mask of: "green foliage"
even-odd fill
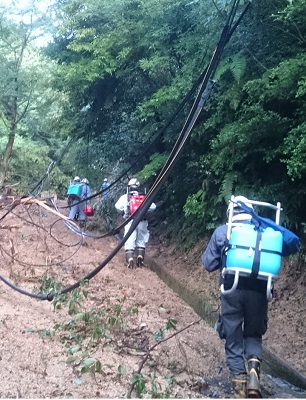
[[[37,142],[29,138],[24,138],[17,136],[15,140],[15,144],[10,161],[10,168],[7,174],[5,182],[7,184],[19,184],[13,188],[19,194],[28,194],[40,180],[47,171],[52,161],[48,156],[49,149],[47,145],[43,146]],[[64,174],[60,171],[58,167],[55,167],[50,178],[46,182],[45,190],[56,191],[60,195],[66,194],[66,185],[67,179]],[[4,151],[7,139],[3,136],[0,140],[0,152]]]
[[[249,82],[244,86],[251,100],[257,100],[262,104],[267,103],[270,108],[274,106],[268,102],[275,101],[278,103],[289,101],[295,103],[299,97],[303,95],[303,87],[305,87],[305,64],[306,56],[303,54],[293,58],[287,59],[281,62],[274,68],[264,73],[261,78]],[[286,113],[285,109],[281,112]]]
[[[93,308],[89,310],[85,310],[84,303],[88,294],[84,282],[79,289],[74,290],[69,294],[60,296],[59,287],[49,276],[45,277],[42,289],[54,291],[54,308],[59,309],[64,307],[68,309],[68,313],[72,318],[63,324],[56,324],[51,332],[53,333],[47,336],[54,337],[55,332],[59,332],[68,354],[66,363],[74,367],[77,374],[92,373],[103,373],[103,367],[100,361],[92,355],[99,346],[104,346],[112,343],[112,338],[121,332],[129,330],[129,318],[138,313],[137,307],[125,307],[125,298],[120,300],[107,310],[103,308]],[[118,374],[124,374],[125,369],[122,365]],[[41,337],[46,336],[46,329],[40,332]]]
[[[198,192],[192,195],[188,196],[188,197],[184,206],[183,209],[185,216],[187,217],[191,215],[200,215],[204,214],[205,210],[205,204],[204,200],[205,196],[205,193],[201,188]]]
[[[301,177],[306,175],[306,122],[301,123],[298,127],[291,129],[284,141],[284,155],[287,155],[289,157],[283,159],[287,166],[288,171],[288,175],[294,179],[300,179]]]
[[[126,298],[119,299],[112,306],[105,309],[100,307],[87,310],[85,302],[88,293],[85,289],[86,282],[83,283],[79,289],[75,289],[72,293],[62,296],[59,295],[60,285],[54,281],[48,274],[44,278],[41,290],[46,291],[52,291],[55,295],[54,301],[55,309],[66,307],[71,318],[65,323],[57,323],[52,330],[48,329],[43,329],[38,332],[41,338],[45,338],[54,339],[55,335],[59,335],[67,351],[67,356],[66,363],[72,367],[77,376],[77,383],[81,384],[81,375],[87,373],[94,375],[98,373],[104,373],[102,363],[98,358],[93,356],[97,349],[106,346],[116,345],[116,340],[120,340],[120,348],[122,348],[122,336],[127,337],[132,333],[130,326],[130,319],[135,324],[134,318],[139,312],[138,308],[134,306],[130,307],[126,306]],[[149,396],[153,398],[168,398],[171,394],[173,382],[172,376],[164,376],[165,383],[161,384],[161,378],[153,374],[149,373],[149,379],[140,373],[133,372],[131,382],[134,386],[138,397]],[[176,329],[177,321],[173,319],[169,318],[164,328],[159,331],[163,332]],[[120,380],[127,373],[127,368],[123,365],[118,365],[117,371]],[[165,311],[162,306],[159,311]]]
[[[237,168],[241,171],[252,171],[252,175],[256,174],[261,163],[265,164],[275,158],[279,153],[277,147],[281,142],[283,134],[284,136],[286,119],[281,119],[278,114],[272,111],[265,111],[257,106],[252,107],[248,107],[246,117],[243,116],[243,125],[241,120],[225,126],[221,131],[217,138],[212,140],[211,144],[214,155],[211,166],[212,171],[217,174],[223,173]],[[252,168],[256,163],[256,169]],[[250,132],[253,134],[250,138]],[[269,147],[269,152],[266,151]]]
[[[120,2],[110,2],[102,0],[98,3],[88,0],[85,8],[82,2],[76,1],[64,4],[61,9],[63,20],[59,31],[58,44],[49,46],[48,53],[55,59],[61,59],[62,80],[69,92],[73,107],[83,127],[90,120],[89,130],[94,133],[104,149],[111,148],[110,160],[122,157],[122,145],[125,157],[135,157],[135,144],[150,142],[155,126],[171,112],[180,98],[186,93],[199,68],[196,61],[203,60],[203,50],[194,40],[194,31],[199,30],[199,36],[203,35],[193,16],[198,17],[205,31],[215,32],[217,28],[209,26],[210,16],[203,22],[203,17],[199,18],[197,2],[186,6],[173,0],[169,0],[133,3],[125,0]],[[200,4],[202,17],[211,7]],[[192,68],[187,67],[188,62],[192,62]],[[96,160],[102,158],[97,153]]]
[[[56,293],[60,291],[61,289],[61,283],[53,280],[53,278],[47,273],[48,274],[44,274],[41,285],[39,289],[40,292],[45,293],[55,292]]]
[[[131,379],[131,382],[135,387],[137,398],[169,398],[172,392],[173,378],[172,376],[165,376],[164,379],[165,382],[163,382],[166,386],[162,384],[154,372],[150,373],[149,378],[149,383],[144,377],[141,373],[133,372],[133,375]]]
[[[145,389],[146,385],[142,375],[143,374],[134,372],[132,377],[131,379],[131,383],[135,385],[135,387],[138,399],[143,397],[143,393]]]
[[[10,161],[15,148],[15,138],[32,139],[38,147],[42,145],[47,157],[52,146],[58,143],[53,130],[58,126],[57,122],[61,117],[61,107],[66,103],[67,97],[61,92],[52,89],[51,84],[58,65],[42,56],[41,52],[34,48],[31,43],[34,35],[34,31],[43,20],[38,18],[38,11],[31,10],[31,23],[29,24],[22,13],[16,19],[12,18],[12,12],[6,17],[2,16],[0,23],[0,45],[1,49],[0,64],[0,131],[1,141],[0,174],[0,186],[6,181],[16,174],[14,170],[15,164]],[[29,169],[25,167],[31,187],[36,174],[34,165],[32,177]],[[26,191],[26,185],[19,185],[22,191]],[[34,163],[39,161],[35,154]]]
[[[181,98],[183,93],[187,92],[188,87],[186,87],[187,82],[179,77],[177,79],[173,80],[172,84],[168,84],[162,87],[153,94],[149,99],[144,101],[138,105],[137,110],[139,111],[142,121],[150,121],[151,118],[156,116],[156,114],[161,112],[161,110],[168,110],[170,102],[179,101]]]
[[[225,200],[227,202],[235,191],[236,186],[240,184],[239,183],[243,181],[243,178],[239,173],[230,171],[226,173],[222,182],[221,185],[219,192],[219,196]],[[245,193],[245,191],[242,192]]]
[[[164,339],[164,333],[172,329],[176,330],[177,321],[173,319],[169,318],[171,319],[168,319],[165,327],[160,329],[156,332],[155,331],[154,337],[156,342],[158,342],[163,339]]]
[[[301,45],[305,45],[305,36],[306,32],[305,28],[306,24],[306,6],[304,0],[293,0],[295,1],[288,0],[285,8],[277,13],[273,15],[275,20],[284,23],[286,28],[290,33],[295,40],[297,40]]]
[[[161,341],[164,337],[164,331],[161,329],[156,332],[155,333],[154,338],[156,342],[157,342]]]
[[[166,330],[168,331],[172,329],[176,330],[177,322],[176,320],[169,318],[171,319],[168,319],[166,326]]]
[[[234,54],[233,56],[229,57],[226,59],[221,61],[218,67],[214,76],[214,79],[219,80],[222,75],[229,71],[232,76],[233,80],[239,84],[243,75],[245,74],[247,62],[245,57],[240,54]]]
[[[118,373],[119,377],[126,375],[127,371],[125,367],[123,365],[119,365],[118,368]]]
[[[102,222],[99,226],[99,230],[105,233],[106,232],[110,231],[116,224],[118,213],[114,205],[114,200],[112,197],[108,197],[110,198],[102,199],[100,198],[94,202],[93,206],[95,213],[95,215],[99,217],[100,218]]]
[[[167,159],[191,107],[192,98],[146,156],[145,161],[137,158],[171,115],[209,61],[232,2],[215,3],[214,8],[206,2],[178,2],[174,0],[142,1],[121,0],[117,2],[85,0],[75,0],[70,2],[60,2],[56,8],[59,16],[57,38],[45,51],[54,60],[48,68],[44,60],[41,69],[31,69],[26,65],[20,76],[23,82],[45,75],[48,79],[40,81],[46,95],[40,95],[24,122],[18,126],[18,137],[31,139],[41,145],[48,157],[44,163],[42,154],[35,150],[38,167],[33,166],[29,182],[57,156],[61,138],[72,135],[75,139],[58,166],[51,175],[51,185],[63,194],[73,174],[89,178],[92,188],[98,189],[104,176],[116,176],[137,159],[138,165],[133,170],[141,181],[149,185],[155,178]],[[230,195],[237,192],[269,201],[281,199],[291,218],[302,222],[306,220],[302,206],[305,178],[305,64],[305,2],[301,0],[291,1],[277,0],[272,3],[265,0],[259,5],[250,7],[225,49],[214,78],[218,81],[197,123],[187,148],[160,193],[162,203],[157,214],[163,223],[156,228],[187,246],[224,219],[224,208]],[[22,176],[20,171],[32,165],[18,156],[17,162],[12,161],[9,181],[14,182]],[[112,206],[98,203],[96,212],[112,221]],[[6,135],[5,124],[0,122],[0,133]],[[291,196],[297,192],[297,205],[293,204]],[[1,83],[7,77],[2,73]],[[3,32],[10,27],[3,25]],[[5,51],[2,58],[10,53]]]
[[[164,154],[154,153],[150,158],[150,162],[147,164],[145,166],[141,171],[137,172],[137,177],[141,182],[145,182],[149,179],[153,177],[156,177],[159,171],[165,163],[168,157]]]

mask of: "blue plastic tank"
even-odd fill
[[[257,231],[253,225],[247,224],[233,227],[229,243],[230,247],[227,254],[226,265],[227,269],[235,270],[237,269],[247,274],[252,272],[253,261],[254,259],[257,236]],[[259,245],[261,250],[258,278],[266,279],[268,275],[272,275],[275,279],[278,277],[281,267],[281,263],[282,259],[281,255],[283,240],[281,232],[276,231],[273,229],[268,227],[262,231],[262,237]]]
[[[82,185],[80,184],[73,184],[69,185],[67,192],[68,195],[74,195],[78,197],[81,197],[82,191]]]

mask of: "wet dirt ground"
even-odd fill
[[[0,296],[1,301],[0,314],[0,398],[110,398],[141,397],[214,398],[231,398],[229,377],[224,358],[223,344],[213,329],[148,267],[129,270],[125,266],[123,249],[98,273],[78,291],[73,291],[69,297],[59,297],[53,302],[39,300],[19,292],[27,291],[32,294],[46,293],[60,286],[66,288],[83,278],[100,265],[119,244],[115,236],[101,237],[101,232],[89,230],[91,237],[83,237],[70,230],[59,217],[35,205],[22,205],[2,221],[0,232],[1,275]],[[297,278],[289,267],[284,270],[285,278],[278,283],[277,294],[270,307],[270,327],[264,343],[301,372],[305,374],[305,329],[304,325],[305,305],[303,301],[305,276]],[[175,248],[152,236],[147,249],[148,259],[153,258],[193,291],[210,294],[217,289],[217,278],[206,274],[201,267],[199,258],[204,242],[187,254],[181,254]],[[265,398],[299,397],[298,393],[263,374],[263,393]],[[92,219],[91,223],[94,227],[97,222]],[[296,284],[290,286],[290,280]]]

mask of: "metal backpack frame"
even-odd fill
[[[224,289],[224,284],[221,284],[220,289],[222,294],[224,295],[232,293],[237,288],[240,276],[248,276],[252,275],[241,268],[237,267],[232,267],[229,269],[225,266],[222,270],[221,274],[224,279],[226,274],[235,274],[233,286],[229,290]],[[275,205],[270,203],[253,200],[248,200],[248,204],[256,205],[262,207],[266,207],[275,210],[275,223],[279,225],[280,221],[280,213],[282,210],[281,203],[279,202]],[[233,222],[234,209],[235,201],[235,196],[231,196],[229,207],[228,221],[227,236],[228,243],[230,240],[232,229],[235,226],[245,225],[241,222],[237,223]],[[272,293],[273,283],[277,278],[275,275],[267,273],[259,277],[266,280],[267,280],[267,297],[268,301],[272,301]]]

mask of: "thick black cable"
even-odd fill
[[[138,164],[140,159],[142,159],[149,150],[164,133],[166,130],[172,123],[190,99],[201,82],[202,82],[202,88],[204,84],[203,79],[207,73],[207,69],[210,67],[207,67],[202,73],[197,80],[181,102],[173,114],[166,123],[160,130],[156,135],[154,139],[150,143],[140,154],[130,166],[126,170],[122,172],[116,180],[112,182],[108,188],[102,189],[90,197],[86,198],[86,202],[102,194],[107,190],[109,190],[121,180],[134,166]],[[227,22],[222,32],[221,37],[219,41],[219,47],[222,43],[223,48],[227,43],[249,7],[250,3],[248,3],[244,10],[231,30],[231,32],[229,28],[232,23],[239,4],[239,0],[235,0],[234,4],[228,17]],[[189,116],[192,115],[192,110],[189,114]],[[187,121],[185,125],[191,123]],[[67,206],[60,208],[69,208]]]
[[[164,181],[170,172],[170,167],[172,168],[183,149],[190,135],[195,123],[212,88],[214,82],[211,79],[215,72],[225,45],[234,32],[238,25],[237,23],[231,28],[239,2],[239,0],[235,0],[225,26],[221,34],[221,36],[212,56],[211,60],[202,77],[202,81],[198,95],[195,100],[186,122],[172,151],[159,175],[146,196],[144,201],[134,214],[129,217],[125,222],[118,227],[113,229],[113,231],[118,232],[123,227],[133,220],[132,225],[126,235],[128,238],[130,235],[147,212],[157,193],[157,189]],[[244,15],[249,5],[249,3],[242,14]],[[208,86],[209,80],[211,80],[210,84]],[[136,224],[133,222],[138,221]]]
[[[181,133],[182,138],[181,142],[177,144],[177,149],[172,159],[168,159],[167,167],[163,168],[160,174],[146,196],[144,201],[132,216],[130,216],[126,222],[133,221],[129,229],[116,247],[106,259],[94,270],[80,281],[62,291],[62,293],[66,293],[78,287],[85,280],[89,280],[104,268],[107,264],[118,252],[143,218],[148,211],[156,195],[161,188],[162,184],[171,171],[189,138],[195,123],[207,98],[204,95],[206,88],[209,81],[215,72],[224,47],[228,40],[228,35],[233,33],[234,29],[230,30],[230,24],[232,23],[234,16],[233,10],[236,10],[239,0],[236,0],[234,4],[228,20],[229,22],[223,30],[220,40],[214,52],[210,63],[206,71],[201,87],[201,89],[194,103],[196,110],[195,115],[192,116],[187,128],[187,133],[183,129]]]
[[[226,44],[234,32],[242,18],[250,4],[250,3],[247,4],[242,14],[233,27],[231,27],[239,4],[239,0],[235,0],[225,26],[222,32],[218,43],[215,49],[209,64],[201,76],[202,80],[198,95],[194,103],[179,137],[163,168],[159,174],[163,174],[163,171],[168,168],[182,141],[184,141],[184,136],[190,132],[203,106],[206,99],[205,95],[205,90],[209,90],[208,83],[210,79],[212,80],[218,65],[221,55]],[[154,190],[154,186],[159,183],[157,178],[150,190]]]
[[[212,56],[211,61],[207,69],[198,95],[195,101],[191,111],[173,150],[164,166],[156,180],[150,189],[144,201],[133,216],[135,219],[135,214],[139,213],[139,219],[136,215],[136,219],[139,223],[148,210],[161,186],[161,185],[168,175],[173,167],[178,157],[182,151],[190,135],[196,121],[208,96],[205,96],[205,91],[211,91],[207,85],[209,81],[213,76],[215,72],[225,45],[234,32],[238,25],[238,22],[231,28],[236,11],[238,6],[239,0],[234,3],[226,25],[223,30],[217,46]],[[250,4],[249,2],[242,13],[243,16]],[[131,216],[127,222],[132,219]],[[240,17],[238,21],[242,21]]]
[[[156,142],[171,124],[189,100],[198,86],[206,72],[206,69],[194,84],[168,121],[161,129],[156,135],[152,142],[146,147],[129,167],[124,171],[123,171],[117,179],[111,183],[109,187],[102,190],[87,198],[86,201],[88,201],[102,194],[107,190],[109,190],[121,180],[134,166],[138,164],[140,159],[142,159],[149,150]],[[240,0],[236,0],[232,8],[228,18],[227,23],[225,27],[221,36],[220,43],[222,40],[223,33],[225,37],[224,45],[228,42],[233,33],[243,17],[247,10],[250,5],[250,2],[248,3],[233,27],[230,32],[227,27],[232,23],[233,19],[238,7],[239,1]],[[33,194],[38,187],[43,185],[44,180],[49,177],[52,170],[56,165],[56,161],[53,161],[48,168],[47,172],[41,180],[35,186],[30,193]],[[66,152],[66,150],[73,140],[71,139],[65,147],[61,153],[62,153],[61,159]],[[60,208],[69,208],[67,206]]]
[[[129,167],[122,172],[107,188],[102,189],[86,199],[88,201],[99,196],[105,192],[105,191],[109,190],[113,187],[127,175],[129,171],[131,171],[134,166],[138,164],[141,159],[147,154],[150,149],[165,132],[167,129],[173,122],[180,113],[184,107],[194,94],[197,88],[201,82],[206,72],[206,68],[199,77],[194,83],[188,93],[187,93],[174,112],[163,127],[157,132],[154,138],[137,157],[134,162],[131,163]],[[64,209],[70,206],[64,206],[62,207],[58,207]],[[84,201],[83,199],[80,203]]]
[[[174,148],[163,168],[152,186],[145,199],[137,211],[140,211],[147,201],[152,203],[156,194],[153,193],[163,181],[168,174],[167,170],[173,167],[176,159],[181,152],[192,130],[206,99],[205,98],[204,94],[208,84],[209,80],[211,80],[216,70],[222,53],[226,44],[234,32],[238,25],[238,22],[231,28],[239,2],[239,0],[236,0],[233,5],[225,26],[223,30],[219,41],[214,51],[210,62],[207,68],[197,97],[194,102],[192,109],[183,128]],[[250,4],[249,2],[243,12],[243,16]],[[241,17],[237,20],[241,21]],[[147,209],[150,207],[144,207]]]
[[[166,169],[171,161],[180,145],[181,141],[184,140],[185,131],[189,132],[192,128],[202,109],[205,101],[207,97],[205,95],[205,90],[210,91],[208,84],[209,80],[210,80],[214,83],[212,79],[215,73],[223,51],[225,46],[226,45],[236,29],[242,18],[245,14],[251,3],[248,2],[241,14],[233,26],[232,26],[240,0],[235,0],[223,29],[218,43],[215,49],[209,65],[205,69],[184,99],[177,111],[188,101],[199,83],[201,84],[198,94],[181,132],[163,168]],[[119,181],[132,168],[130,165],[130,168],[120,175],[108,188],[109,189]],[[114,229],[116,233],[131,220],[127,219],[121,226]],[[103,193],[106,189],[102,189],[101,191],[85,200],[89,200]],[[163,128],[159,135],[153,140],[156,141],[160,134],[164,132]],[[139,161],[139,157],[133,164],[133,166]],[[146,153],[142,153],[140,157],[144,155]],[[147,147],[150,148],[152,143]],[[172,117],[169,121],[172,121]]]
[[[48,298],[48,294],[36,294],[28,291],[15,285],[10,281],[6,278],[4,276],[0,275],[0,280],[1,280],[7,285],[16,291],[20,293],[39,300],[47,300]]]
[[[149,193],[137,211],[131,216],[129,218],[125,223],[132,220],[132,223],[128,231],[118,244],[102,263],[80,280],[66,288],[62,289],[59,294],[66,294],[79,287],[84,281],[88,281],[101,271],[108,263],[119,251],[135,229],[146,213],[151,205],[155,196],[160,188],[161,184],[170,172],[170,168],[167,168],[166,171],[160,179],[158,187],[157,185],[154,191],[149,192]],[[46,295],[40,294],[42,295],[31,294],[31,297],[40,298],[38,299],[51,301],[54,299],[55,293],[50,293]],[[182,151],[184,142],[180,146],[180,151],[176,155],[176,156],[172,161],[172,165],[177,158],[178,154]],[[28,292],[16,287],[19,292],[25,294],[30,295]],[[6,283],[13,287],[12,283]],[[185,136],[185,140],[187,140],[188,136]],[[2,279],[1,275],[0,279]]]
[[[79,287],[83,282],[91,279],[107,265],[108,263],[119,251],[148,211],[155,197],[161,188],[162,184],[171,171],[178,159],[188,140],[199,115],[208,96],[211,88],[207,85],[213,77],[225,45],[238,25],[237,23],[231,28],[240,0],[236,0],[233,5],[226,25],[223,30],[219,41],[204,75],[198,95],[195,100],[191,111],[175,145],[175,150],[172,152],[153,185],[150,189],[144,201],[134,214],[125,222],[133,221],[128,231],[118,244],[102,263],[93,270],[82,279],[70,286],[61,290],[59,294],[65,294]],[[34,295],[42,297],[39,299],[52,301],[56,293],[50,293],[46,295]],[[23,294],[32,295],[25,291]],[[249,6],[249,2],[246,8]]]

